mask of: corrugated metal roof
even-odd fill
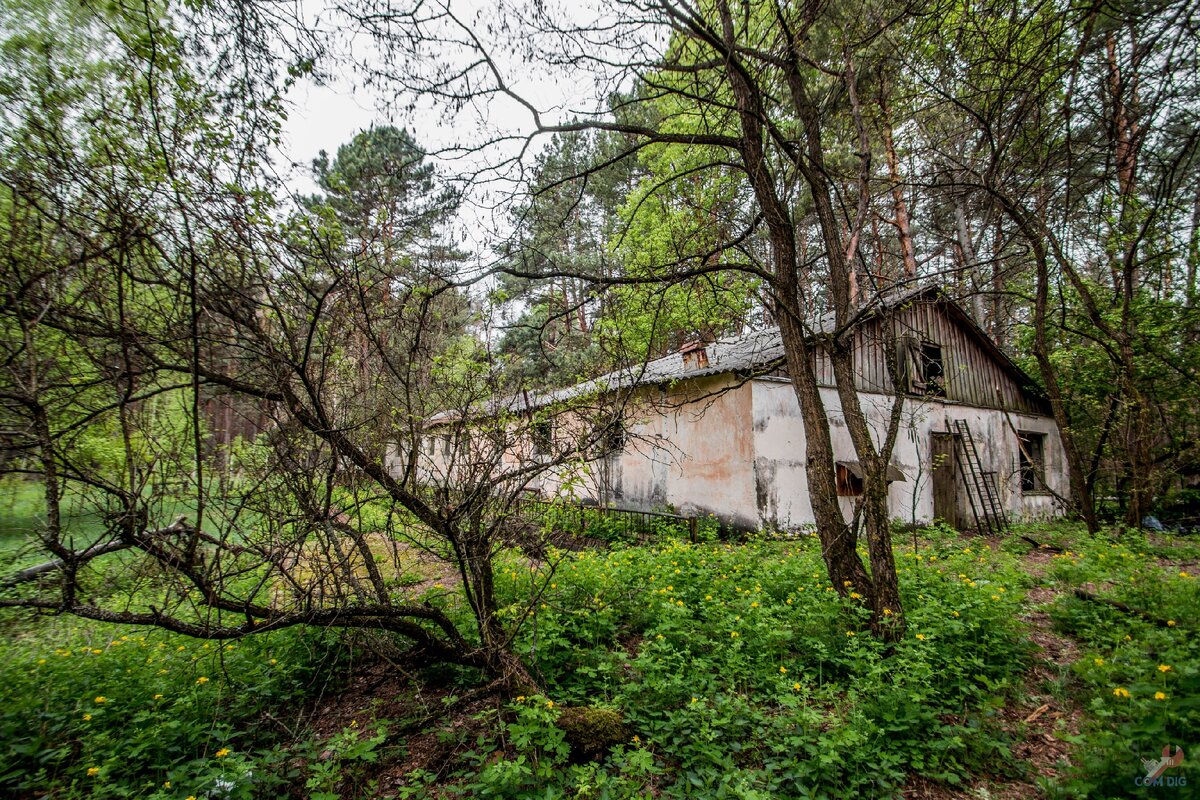
[[[675,352],[644,363],[613,371],[594,379],[552,392],[535,395],[523,394],[491,401],[489,412],[520,412],[612,391],[741,371],[751,373],[769,372],[784,361],[784,350],[779,328],[773,327],[737,336],[720,339],[706,345],[707,365],[699,369],[686,365],[680,353]],[[912,283],[876,296],[856,309],[856,314],[846,327],[853,327],[880,312],[918,299],[929,300],[939,299],[958,310],[977,336],[985,341],[988,350],[1004,367],[1020,377],[1022,386],[1033,383],[986,336],[936,283]],[[817,317],[810,330],[810,337],[829,335],[835,331],[835,317],[831,312]],[[445,411],[430,419],[431,424],[452,421],[458,416]]]
[[[698,369],[687,367],[679,353],[675,352],[635,367],[615,371],[588,382],[553,393],[552,398],[570,399],[577,388],[588,387],[591,391],[600,383],[610,389],[672,381],[685,378],[689,379],[743,370],[750,371],[762,371],[782,362],[784,355],[781,335],[777,326],[736,336],[717,340],[705,346],[708,362],[706,367]],[[924,294],[937,295],[942,291],[936,284],[910,286],[877,296],[874,300],[859,307],[850,327],[868,318],[879,311],[901,305]],[[835,317],[831,312],[817,318],[810,332],[813,337],[833,333],[835,329]]]

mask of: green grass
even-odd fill
[[[3,675],[0,693],[0,795],[19,796],[48,793],[56,797],[202,797],[223,780],[232,784],[230,797],[268,796],[286,778],[286,770],[266,771],[261,766],[276,762],[279,729],[262,714],[267,709],[288,717],[286,706],[323,687],[337,670],[345,652],[331,636],[293,631],[265,634],[234,643],[206,643],[160,631],[121,627],[69,618],[29,618],[24,626],[28,633],[0,646]]]
[[[527,628],[517,647],[545,686],[546,696],[521,700],[509,708],[513,717],[498,721],[494,738],[473,749],[453,783],[466,793],[501,797],[570,797],[590,786],[605,785],[612,796],[638,796],[649,789],[668,797],[812,797],[889,796],[913,773],[954,784],[978,770],[1013,771],[994,711],[1023,669],[1025,652],[1016,620],[1023,579],[1014,557],[959,545],[922,549],[900,548],[902,590],[909,613],[909,635],[892,649],[868,633],[863,610],[829,586],[815,543],[699,545],[677,542],[658,548],[634,548],[562,556],[553,575],[539,576],[548,587],[535,627]],[[609,707],[621,712],[630,736],[601,764],[573,765],[551,721],[559,708],[579,706]],[[513,558],[499,572],[510,615],[519,614],[530,578],[524,563]]]
[[[1072,665],[1073,697],[1087,712],[1087,720],[1074,754],[1077,767],[1055,790],[1067,797],[1115,797],[1139,795],[1150,790],[1137,788],[1132,779],[1143,774],[1141,759],[1158,759],[1164,746],[1181,746],[1187,754],[1195,752],[1200,744],[1200,646],[1196,636],[1200,613],[1200,582],[1194,572],[1177,564],[1197,558],[1194,539],[1158,536],[1152,546],[1143,534],[1108,534],[1092,538],[1078,534],[1060,539],[1066,551],[1053,559],[1048,576],[1062,592],[1050,610],[1057,630],[1081,643],[1081,657]],[[1109,605],[1075,597],[1073,588],[1082,586],[1101,597],[1116,601],[1167,624],[1160,625]],[[1181,768],[1172,769],[1167,775],[1195,786],[1200,775],[1186,760]]]
[[[473,707],[474,718],[453,717],[396,735],[421,714],[389,706],[405,718],[395,723],[356,711],[354,726],[323,740],[304,728],[299,711],[344,674],[349,646],[329,633],[285,631],[220,644],[72,619],[9,613],[5,625],[14,635],[0,646],[0,795],[74,797],[374,797],[388,785],[401,797],[630,797],[779,798],[894,797],[914,776],[970,790],[1015,779],[1039,783],[1049,797],[1120,797],[1144,794],[1132,782],[1167,743],[1196,753],[1200,726],[1200,648],[1193,637],[1200,614],[1200,585],[1185,563],[1198,552],[1192,540],[1137,535],[1088,537],[1071,525],[1029,529],[1030,535],[1067,551],[1043,561],[1041,576],[1026,570],[1027,543],[1013,536],[993,548],[940,527],[897,536],[896,553],[909,631],[893,646],[871,636],[863,610],[829,586],[814,538],[740,545],[667,541],[659,546],[551,554],[535,564],[511,551],[497,562],[497,588],[506,622],[523,614],[536,589],[536,618],[523,626],[513,646],[542,686],[542,694]],[[1028,642],[1026,590],[1037,585],[1059,592],[1048,608],[1056,632],[1077,642],[1078,658],[1048,680],[1059,705],[1085,712],[1070,753],[1076,768],[1049,782],[1015,759],[1009,748],[1022,731],[999,714],[1046,687],[1027,685],[1036,655]],[[435,739],[446,756],[435,770],[416,770],[384,783],[378,777],[406,759],[412,734]],[[415,676],[404,692],[458,693],[474,687],[480,676],[472,671],[436,668]],[[1070,593],[1080,586],[1174,624],[1164,627]],[[589,709],[611,710],[582,743],[558,719],[591,719]],[[462,620],[466,609],[456,593],[438,585],[424,597]],[[25,502],[25,520],[37,517],[36,499]],[[1170,774],[1191,779],[1188,763]]]

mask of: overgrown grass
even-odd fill
[[[1108,533],[1094,538],[1061,528],[1054,541],[1066,551],[1053,557],[1047,578],[1062,592],[1050,609],[1057,630],[1079,641],[1083,652],[1071,668],[1076,684],[1071,691],[1088,716],[1073,756],[1077,768],[1053,792],[1072,797],[1125,796],[1145,793],[1133,780],[1145,774],[1142,759],[1157,760],[1168,744],[1193,754],[1200,742],[1200,643],[1195,636],[1200,613],[1200,586],[1194,565],[1200,551],[1194,538],[1156,536],[1151,543],[1143,533]],[[1163,776],[1195,786],[1200,779],[1187,760]],[[1078,598],[1072,590],[1080,586],[1098,597],[1122,603],[1146,618],[1103,602]]]
[[[286,706],[324,687],[346,652],[328,635],[287,631],[258,635],[236,643],[203,642],[166,633],[64,618],[28,620],[27,633],[0,646],[3,673],[0,695],[0,794],[12,796],[184,798],[188,796],[269,797],[288,777],[272,744],[289,731],[270,711],[287,718]]]
[[[952,785],[1038,776],[1011,758],[1009,738],[1022,732],[1002,725],[998,709],[1023,702],[1031,662],[1023,600],[1030,585],[1052,585],[1061,595],[1048,609],[1058,631],[1081,644],[1061,692],[1087,712],[1071,755],[1077,768],[1057,783],[1039,780],[1052,797],[1137,795],[1141,763],[1171,744],[1193,753],[1200,724],[1200,652],[1191,635],[1200,611],[1200,591],[1190,563],[1200,551],[1191,540],[1136,535],[1087,537],[1071,526],[1057,526],[1034,535],[1066,550],[1033,576],[1021,562],[1029,546],[1013,536],[997,550],[938,526],[896,539],[908,631],[902,641],[889,646],[870,635],[863,609],[828,584],[815,540],[737,544],[665,542],[661,546],[550,554],[536,563],[513,551],[500,555],[496,585],[509,622],[544,588],[515,646],[545,691],[484,708],[469,726],[430,725],[451,760],[434,771],[415,771],[383,784],[375,779],[408,749],[388,731],[397,724],[357,714],[353,727],[320,741],[289,715],[341,673],[346,645],[327,634],[284,631],[221,645],[77,620],[24,617],[7,625],[19,634],[0,647],[0,741],[0,794],[72,797],[374,797],[386,785],[399,797],[731,797],[748,798],[893,797],[914,775]],[[1172,624],[1162,625],[1070,593],[1077,585]],[[467,612],[456,591],[437,585],[424,596],[458,618]],[[440,669],[423,680],[467,689],[479,676]],[[1187,763],[1171,775],[1191,778]]]
[[[865,611],[829,586],[815,543],[703,545],[674,542],[662,547],[561,555],[555,573],[537,576],[549,585],[535,624],[528,626],[517,647],[545,686],[546,697],[521,698],[509,708],[513,717],[495,722],[495,737],[474,746],[451,783],[466,794],[501,797],[637,796],[652,790],[666,796],[727,797],[815,797],[888,796],[914,772],[953,784],[978,770],[1013,770],[993,710],[1021,671],[1025,652],[1016,620],[1022,577],[1013,557],[946,541],[916,552],[901,547],[901,583],[910,623],[906,638],[891,648],[868,633]],[[574,763],[554,718],[563,707],[604,707],[620,712],[629,736],[601,762]],[[513,557],[500,570],[500,591],[511,603],[505,613],[520,614],[531,580],[526,562]]]

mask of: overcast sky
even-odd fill
[[[408,128],[428,152],[477,140],[480,131],[524,133],[533,129],[531,114],[514,101],[497,97],[485,106],[468,106],[453,116],[430,102],[420,103],[414,111],[400,114],[376,91],[366,86],[349,61],[376,58],[372,45],[360,36],[345,44],[354,54],[327,65],[335,77],[325,86],[309,81],[301,81],[288,93],[289,116],[284,129],[284,145],[279,166],[292,165],[286,179],[295,192],[310,193],[316,191],[309,164],[323,148],[332,156],[358,132],[373,125],[388,124]],[[572,81],[560,71],[553,73],[540,66],[519,61],[499,46],[492,53],[508,84],[538,107],[546,121],[557,121],[595,105],[595,92],[589,82]],[[465,247],[482,252],[504,226],[503,213],[496,213],[494,196],[489,198],[479,189],[455,225],[455,238]],[[474,21],[482,32],[495,5],[487,0],[452,0],[451,6],[458,19]],[[443,161],[439,166],[444,170],[468,170],[480,166],[483,160],[496,153],[472,155],[462,162]],[[326,11],[310,17],[327,29],[340,24],[338,18]],[[589,14],[581,4],[571,10],[573,14]],[[549,139],[540,137],[530,157]],[[306,6],[311,9],[320,3],[308,2]]]

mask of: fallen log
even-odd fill
[[[1073,593],[1077,598],[1087,601],[1106,605],[1129,615],[1137,617],[1149,623],[1162,627],[1173,627],[1173,621],[1151,615],[1139,609],[1134,608],[1122,602],[1103,597],[1081,588],[1076,588]]]
[[[1041,543],[1034,539],[1028,536],[1020,535],[1021,539],[1029,543],[1038,549],[1046,550],[1060,554],[1064,552],[1063,548],[1047,544]]]

